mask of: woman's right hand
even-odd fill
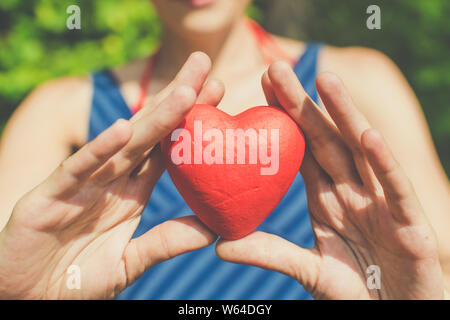
[[[188,216],[164,222],[137,238],[131,239],[154,187],[164,169],[161,153],[155,146],[177,125],[196,102],[216,105],[223,96],[223,86],[215,81],[204,84],[212,63],[204,53],[194,53],[189,58],[172,83],[158,95],[159,104],[145,107],[129,121],[120,120],[61,164],[46,180],[19,200],[6,227],[0,232],[0,299],[95,299],[112,298],[132,283],[146,270],[156,264],[185,252],[201,248],[214,242],[217,237],[194,216]],[[79,290],[67,285],[71,270],[79,270],[80,284]]]

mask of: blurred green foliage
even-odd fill
[[[77,1],[65,0],[0,0],[0,118],[4,121],[21,100],[33,87],[48,79],[67,75],[84,74],[94,70],[110,67],[149,54],[158,44],[160,29],[156,14],[148,0],[81,0]],[[81,7],[81,30],[68,30],[66,26],[67,7],[73,3]]]
[[[147,55],[156,48],[161,31],[157,16],[149,0],[26,0],[0,0],[0,132],[10,114],[31,89],[45,80],[66,75],[82,74],[124,63],[135,58]],[[340,46],[359,45],[378,49],[390,56],[400,67],[413,87],[422,104],[442,161],[448,173],[450,172],[450,51],[450,24],[448,20],[450,13],[450,0],[394,0],[390,1],[356,0],[337,1],[333,0],[255,0],[247,12],[272,32],[299,39],[317,41]],[[80,5],[82,12],[82,30],[69,31],[66,27],[66,8],[72,4]],[[366,9],[372,3],[381,7],[382,30],[369,30],[365,27],[367,18]]]

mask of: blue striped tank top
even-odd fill
[[[282,274],[251,266],[234,264],[220,260],[216,255],[214,245],[179,256],[155,266],[145,272],[142,277],[120,294],[116,299],[283,299],[310,299],[310,296],[297,281]],[[260,226],[258,230],[276,234],[303,247],[311,248],[313,244],[313,235],[309,219],[303,178],[298,174],[287,193],[274,211]],[[132,114],[123,97],[115,80],[109,72],[98,72],[93,75],[94,90],[89,122],[89,142],[120,118],[129,119]],[[166,220],[193,213],[178,193],[166,170],[156,185],[133,237],[137,237]],[[307,47],[293,69],[312,100],[317,102],[318,96],[315,87],[318,55],[322,45],[311,43]]]

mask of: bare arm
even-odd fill
[[[87,117],[91,94],[90,81],[86,78],[67,78],[43,85],[30,94],[16,110],[7,125],[0,142],[0,231],[4,227],[10,216],[13,208],[18,199],[46,178],[59,164],[63,160],[69,156],[73,146],[83,145],[88,122]]]
[[[341,49],[329,48],[324,53],[322,71],[331,71],[339,75],[347,86],[356,104],[368,119],[372,126],[380,131],[386,139],[394,155],[409,177],[431,223],[437,234],[439,246],[440,261],[447,279],[450,284],[450,191],[448,180],[438,158],[426,121],[419,102],[413,91],[396,65],[387,57],[381,53],[374,50],[363,48],[355,48]]]

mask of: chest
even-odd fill
[[[232,80],[224,81],[225,89],[225,94],[221,102],[218,106],[218,108],[229,114],[234,115],[238,114],[254,106],[262,106],[267,104],[261,84],[261,78],[266,68],[262,68],[251,73],[243,77],[237,77]]]
[[[268,105],[261,85],[261,78],[267,67],[262,65],[262,67],[242,74],[233,76],[212,74],[210,78],[220,79],[224,85],[225,89],[225,93],[218,107],[218,108],[231,115],[236,115],[252,107],[257,106]],[[159,93],[170,83],[159,79],[153,78],[146,92],[146,98],[143,106],[154,107],[161,101],[164,96]],[[125,101],[130,108],[135,105],[141,93],[141,89],[137,81],[125,82],[120,84],[120,91]]]

